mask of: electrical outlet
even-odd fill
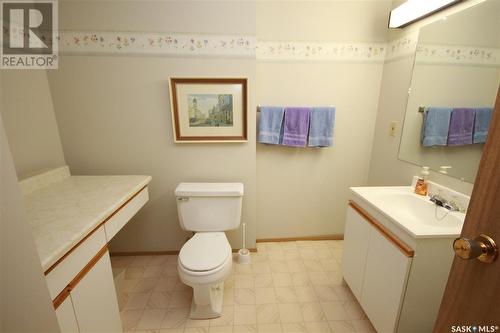
[[[390,136],[395,137],[397,132],[397,130],[399,123],[398,121],[391,121],[390,124],[390,128],[389,132]]]

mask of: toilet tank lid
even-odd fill
[[[179,197],[184,196],[223,196],[243,196],[244,192],[244,187],[242,183],[180,183],[177,187],[175,191],[175,195]]]

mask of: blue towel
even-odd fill
[[[317,107],[312,110],[310,117],[309,139],[308,146],[313,147],[324,147],[331,146],[333,141],[333,129],[335,118],[335,107]]]
[[[452,109],[450,108],[430,107],[428,111],[425,113],[423,126],[422,127],[422,145],[427,147],[430,146],[437,146],[435,145],[446,146],[447,144],[448,134],[449,128]]]
[[[476,108],[475,119],[474,132],[473,143],[482,143],[486,142],[486,139],[488,132],[489,125],[492,117],[493,108]]]
[[[260,114],[259,127],[258,142],[262,143],[271,144],[279,144],[281,140],[282,132],[282,125],[284,113],[284,107],[260,107]]]

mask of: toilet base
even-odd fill
[[[209,286],[205,285],[193,286],[193,298],[191,307],[190,318],[193,319],[208,319],[220,317],[222,313],[223,294],[224,288],[224,282],[220,282]]]

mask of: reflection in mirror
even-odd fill
[[[484,139],[500,82],[500,1],[488,0],[441,20],[421,28],[417,48],[399,153],[399,159],[433,169],[470,182],[474,181],[484,144]]]

